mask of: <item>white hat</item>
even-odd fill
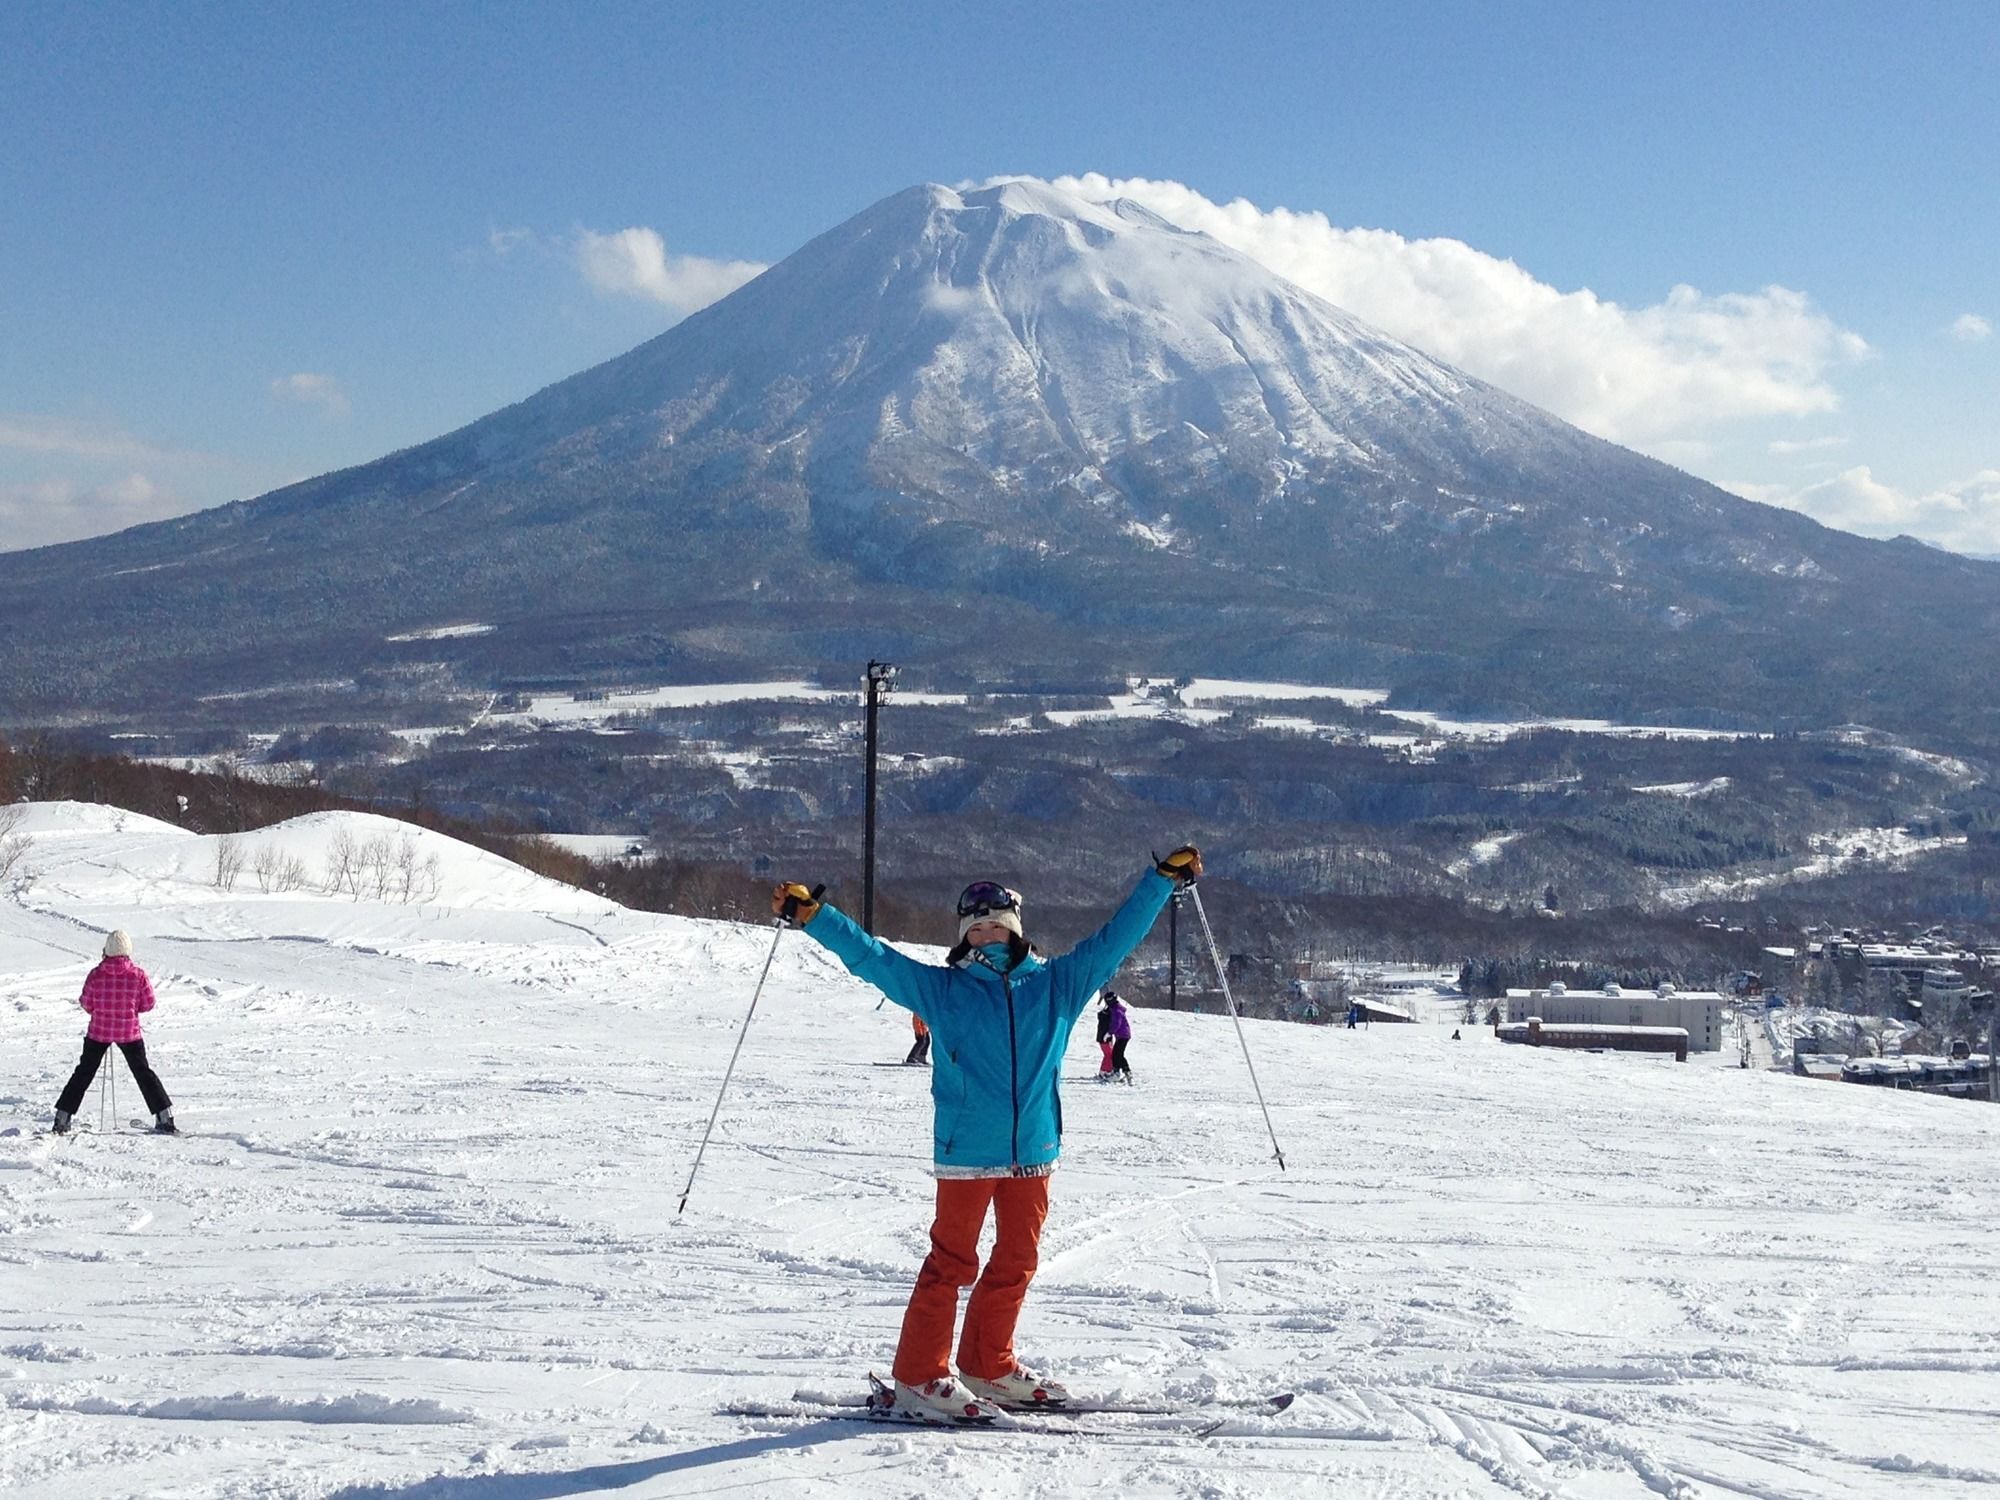
[[[115,929],[106,936],[102,953],[106,957],[129,957],[132,952],[132,942],[128,933],[121,929]]]
[[[979,912],[959,918],[958,937],[963,940],[971,928],[982,923],[992,923],[1000,926],[1020,937],[1024,937],[1018,907]]]
[[[991,922],[1008,930],[1016,937],[1025,939],[1020,918],[1021,897],[1018,892],[992,881],[982,880],[967,886],[960,896],[957,904],[959,940],[963,941],[971,928],[983,922]]]

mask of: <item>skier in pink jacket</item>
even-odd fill
[[[88,976],[78,1003],[91,1015],[80,1060],[56,1103],[52,1130],[57,1133],[69,1132],[75,1114],[109,1047],[118,1046],[139,1086],[158,1133],[176,1134],[172,1103],[156,1073],[148,1063],[139,1020],[141,1014],[154,1008],[156,1001],[148,976],[131,959],[131,938],[122,930],[114,930],[106,937],[102,960]]]

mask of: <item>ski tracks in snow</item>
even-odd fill
[[[19,1064],[0,1101],[0,1488],[24,1500],[149,1494],[475,1497],[564,1493],[1253,1497],[1333,1495],[1804,1500],[1979,1495],[2000,1481],[2000,1258],[1976,1179],[2000,1144],[2000,1122],[1973,1106],[1622,1057],[1540,1056],[1418,1026],[1367,1035],[1247,1024],[1292,1171],[1272,1171],[1233,1038],[1215,1018],[1142,1012],[1144,1089],[1065,1088],[1066,1152],[1018,1345],[1027,1362],[1103,1396],[1192,1400],[1292,1388],[1300,1400],[1278,1417],[1231,1418],[1210,1437],[1136,1428],[1109,1438],[892,1431],[719,1416],[723,1404],[852,1389],[889,1360],[933,1204],[927,1073],[868,1064],[903,1055],[908,1024],[799,937],[785,937],[685,1216],[673,1214],[772,931],[552,907],[549,912],[413,911],[351,900],[208,906],[147,946],[163,984],[146,1036],[189,1138],[115,1132],[56,1143],[32,1134],[75,1056],[75,1006],[90,930],[171,915],[172,881],[132,882],[130,911],[0,908],[0,1049]],[[1096,1066],[1084,1031],[1071,1071]]]

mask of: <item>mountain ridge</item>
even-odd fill
[[[1910,729],[1922,700],[1964,695],[1993,660],[2000,576],[1983,565],[1844,536],[1616,447],[1372,329],[1237,252],[1128,203],[1095,204],[1044,183],[1010,182],[964,191],[924,184],[882,200],[653,340],[429,442],[237,504],[83,543],[0,557],[0,620],[28,651],[0,676],[0,718],[141,696],[114,667],[157,667],[166,696],[412,660],[383,638],[450,619],[496,619],[491,635],[424,647],[465,680],[802,669],[872,653],[976,664],[953,619],[975,604],[1021,646],[1007,667],[1253,670],[1378,683],[1447,707],[1538,703],[1575,712],[1769,711],[1773,720],[1878,719]],[[107,618],[65,623],[62,599],[114,573],[122,582]],[[1963,730],[1994,739],[1990,713],[1958,712]]]

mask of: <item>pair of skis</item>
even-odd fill
[[[1069,1436],[1093,1436],[1167,1431],[1197,1437],[1211,1436],[1237,1417],[1272,1416],[1289,1408],[1295,1397],[1290,1391],[1252,1399],[1219,1399],[1191,1402],[1106,1401],[1074,1397],[1062,1403],[1008,1405],[1003,1418],[981,1417],[956,1418],[895,1406],[892,1387],[871,1372],[869,1392],[852,1398],[823,1397],[800,1392],[788,1403],[737,1402],[723,1408],[726,1415],[781,1419],[853,1421],[938,1429]],[[1136,1426],[1105,1420],[1119,1417],[1146,1419]]]
[[[97,1126],[73,1123],[67,1131],[44,1129],[35,1132],[41,1138],[59,1141],[72,1140],[82,1136],[99,1134],[114,1135],[166,1135],[184,1138],[186,1131],[162,1132],[156,1129],[155,1121],[140,1119],[133,1119],[123,1128],[101,1129]]]

